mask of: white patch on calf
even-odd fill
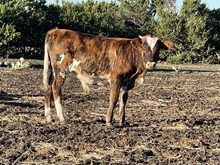
[[[60,104],[60,100],[58,97],[58,99],[54,101],[55,106],[57,113],[57,115],[61,122],[65,121],[64,120],[63,112],[61,102]]]
[[[135,83],[139,85],[143,84],[145,79],[142,77],[141,78],[137,78],[135,81]]]
[[[150,69],[154,68],[155,64],[155,62],[147,62],[146,65],[146,69]]]
[[[115,49],[114,54],[115,58],[117,58],[117,54]]]
[[[86,74],[79,73],[78,72],[77,77],[81,82],[83,89],[85,93],[89,93],[90,90],[89,85],[90,85],[94,82],[93,81],[90,77],[90,76]]]
[[[74,59],[73,60],[72,65],[71,63],[68,67],[70,72],[72,71],[76,71],[77,69],[77,68],[81,62],[82,61],[78,61]]]
[[[51,122],[52,121],[51,114],[51,108],[46,106],[45,104],[45,116],[47,120],[47,122]]]
[[[64,53],[60,55],[59,58],[58,62],[56,63],[61,64],[65,57],[65,54]]]
[[[93,82],[91,78],[88,74],[84,73],[81,72],[80,68],[78,68],[81,62],[82,61],[78,61],[75,59],[74,58],[72,64],[69,65],[68,68],[70,72],[74,71],[75,73],[76,71],[77,77],[81,82],[83,89],[85,93],[89,93],[90,90],[89,85],[91,85]]]
[[[53,72],[54,79],[56,79],[56,74],[54,68],[52,68],[52,72]]]
[[[68,71],[60,71],[60,76],[61,74],[62,78],[66,78]]]
[[[158,40],[158,39],[159,38],[155,37],[146,36],[147,42],[149,45],[152,51],[155,46]]]

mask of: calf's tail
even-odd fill
[[[49,43],[45,42],[44,49],[44,62],[43,77],[43,82],[45,90],[47,90],[51,83],[52,79],[52,68],[50,59],[48,49],[48,44]]]

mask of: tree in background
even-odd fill
[[[46,6],[46,0],[24,0],[20,1],[14,0],[7,0],[1,7],[1,11],[6,12],[0,16],[0,22],[5,22],[4,27],[10,29],[12,33],[7,33],[7,30],[4,30],[4,34],[11,34],[11,36],[7,36],[7,40],[11,40],[7,43],[8,47],[0,50],[1,56],[5,56],[15,58],[19,57],[32,58],[38,58],[39,54],[43,54],[43,46],[44,38],[46,31],[53,27],[59,20],[59,8],[56,8],[56,6]],[[5,10],[2,10],[4,7],[5,5]]]
[[[72,3],[61,0],[57,0],[55,4],[47,5],[45,0],[1,0],[0,5],[0,56],[34,58],[43,58],[43,51],[44,37],[47,31],[52,28],[66,28],[78,31],[99,35],[118,37],[136,37],[144,34],[151,33],[155,34],[163,39],[170,39],[174,41],[177,47],[176,51],[166,52],[166,54],[161,53],[161,59],[173,63],[195,63],[199,62],[212,63],[220,63],[219,42],[220,33],[219,29],[220,21],[220,10],[211,10],[207,9],[205,4],[202,4],[200,0],[184,0],[182,8],[178,11],[175,5],[177,0],[119,0],[114,2],[89,0],[76,3]]]
[[[179,19],[176,7],[175,5],[176,1],[174,0],[162,0],[164,1],[158,0],[153,0],[154,4],[157,14],[155,18],[156,21],[154,27],[155,31],[156,34],[163,39],[167,39],[171,40],[178,46],[180,46],[181,40],[180,34],[181,36],[183,31],[182,21]],[[161,52],[160,55],[160,59],[165,61],[167,58],[173,54],[174,54],[173,51],[169,50],[170,51],[166,51],[166,53]]]
[[[12,15],[19,13],[19,10],[16,10],[22,6],[15,0],[11,1],[5,0],[0,2],[0,50],[4,50],[7,49],[11,41],[15,39],[20,37],[20,34],[17,30],[16,32],[15,26],[12,22],[11,24],[9,17]],[[8,54],[5,54],[2,56],[6,56]]]
[[[115,22],[115,18],[116,18],[114,14],[117,10],[117,7],[115,3],[102,1],[103,2],[96,2],[92,0],[87,0],[89,1],[74,4],[76,3],[64,2],[62,3],[61,20],[63,20],[63,24],[61,27],[67,28],[83,32],[102,35],[117,35],[115,32],[116,27]]]
[[[16,26],[16,30],[18,30],[21,34],[20,38],[16,40],[15,39],[14,45],[19,49],[18,52],[20,52],[27,58],[33,58],[39,54],[43,54],[43,49],[42,49],[44,41],[44,37],[47,30],[45,29],[48,29],[52,27],[50,23],[54,21],[55,17],[59,22],[59,15],[58,18],[56,14],[53,9],[53,11],[47,6],[46,5],[46,0],[25,0],[19,2],[26,2],[22,9],[21,8],[21,13],[11,20]],[[49,13],[53,12],[53,14]]]
[[[120,26],[123,30],[127,37],[136,37],[141,34],[151,33],[155,33],[154,26],[155,22],[154,18],[156,13],[153,5],[150,0],[135,0],[137,1],[131,0],[119,0],[119,8],[117,16],[120,23]]]
[[[211,36],[210,33],[211,27],[207,26],[208,18],[208,10],[205,4],[201,4],[201,0],[185,0],[181,9],[178,13],[175,7],[176,6],[168,5],[172,7],[168,9],[167,7],[163,5],[172,4],[172,2],[168,2],[171,0],[169,0],[161,6],[161,2],[157,4],[157,8],[158,18],[156,29],[157,33],[166,38],[170,38],[176,43],[177,49],[176,54],[171,57],[169,53],[163,56],[163,58],[168,58],[168,62],[175,63],[191,63],[206,62],[213,63],[213,60],[211,50],[211,46],[209,42],[208,42]]]
[[[208,17],[207,12],[207,8],[205,4],[201,4],[201,0],[185,0],[182,7],[180,11],[179,18],[183,20],[183,25],[185,29],[185,33],[182,39],[184,42],[184,46],[181,53],[184,58],[183,57],[183,62],[190,63],[194,63],[201,62],[206,58],[209,53],[208,48],[209,47],[208,42],[210,35],[210,29],[208,29],[207,24]]]
[[[209,13],[207,24],[208,28],[211,29],[210,32],[210,37],[208,41],[208,42],[213,49],[212,50],[212,56],[209,56],[210,61],[211,60],[213,60],[214,63],[218,62],[219,64],[220,60],[220,8],[218,9],[210,10],[208,11]]]

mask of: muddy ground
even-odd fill
[[[135,87],[129,94],[129,98],[126,113],[126,118],[129,125],[125,128],[118,127],[117,112],[115,110],[114,119],[114,129],[107,129],[105,126],[105,117],[108,107],[109,84],[106,81],[100,80],[92,86],[91,94],[84,94],[79,81],[71,74],[66,80],[63,92],[63,103],[67,122],[63,126],[59,122],[53,109],[53,122],[49,124],[45,121],[44,113],[42,75],[42,60],[37,64],[33,65],[33,68],[27,69],[14,70],[5,68],[0,68],[0,164],[57,164],[61,165],[76,164],[126,164],[130,165],[135,164],[216,164],[220,164],[220,66],[194,66],[190,67],[180,66],[176,72],[171,66],[165,67],[162,64],[157,70],[147,73],[145,84]]]

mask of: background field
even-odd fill
[[[0,164],[111,164],[220,164],[220,65],[179,65],[177,66],[160,64],[157,69],[148,73],[144,85],[136,86],[129,94],[129,98],[127,106],[126,115],[127,121],[129,125],[125,128],[118,127],[117,112],[115,110],[114,121],[115,129],[106,129],[105,124],[105,116],[108,106],[109,84],[104,80],[98,80],[92,87],[91,94],[84,94],[79,81],[71,74],[67,77],[63,92],[63,103],[67,122],[64,126],[59,123],[54,110],[53,111],[53,122],[50,124],[46,123],[44,114],[42,76],[42,61],[31,61],[33,68],[16,70],[5,68],[0,68],[0,160]]]

